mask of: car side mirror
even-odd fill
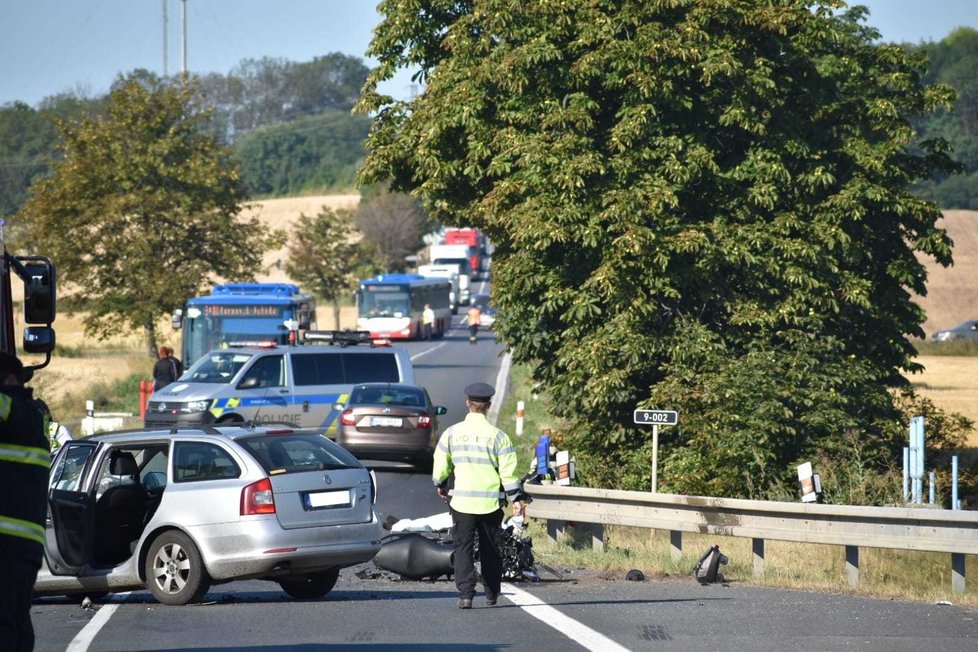
[[[345,407],[345,404],[341,402],[337,402],[333,404],[333,409],[338,411],[342,411]]]
[[[55,320],[56,312],[56,277],[54,265],[45,259],[41,258],[21,258],[24,264],[22,277],[24,284],[24,321],[29,324],[42,324],[49,325]]]
[[[56,343],[55,332],[53,328],[46,326],[31,326],[24,329],[23,344],[23,350],[29,353],[36,353],[47,354],[53,351]]]
[[[443,406],[436,406],[434,410],[435,414],[441,416],[439,415],[444,415],[447,413],[447,409]]]
[[[239,389],[251,389],[256,388],[260,385],[258,377],[247,377],[241,381],[237,387]]]

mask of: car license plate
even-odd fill
[[[338,506],[346,506],[350,505],[350,493],[348,489],[341,491],[310,492],[307,496],[307,500],[310,507],[315,508]]]
[[[401,427],[403,422],[402,418],[386,417],[370,417],[370,425],[375,427],[379,426],[392,427]]]

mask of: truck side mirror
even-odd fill
[[[174,330],[179,330],[182,328],[183,314],[183,310],[180,308],[176,308],[173,312],[171,316],[171,324]]]
[[[46,326],[31,326],[24,329],[23,344],[23,350],[29,353],[36,353],[49,354],[54,350],[56,341],[54,328]]]
[[[49,262],[39,262],[35,260],[24,263],[24,314],[25,322],[29,324],[42,324],[49,325],[55,320],[56,312],[56,282],[54,265]]]

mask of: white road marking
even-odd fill
[[[116,602],[109,604],[103,604],[92,619],[81,630],[68,645],[65,652],[86,652],[97,634],[105,625],[120,605]],[[113,596],[123,602],[132,592],[124,592]]]
[[[417,359],[442,347],[446,345],[449,342],[443,342],[429,349],[417,353],[410,358],[412,362]]]
[[[624,647],[613,640],[573,619],[529,593],[517,588],[511,584],[503,584],[501,594],[530,615],[548,625],[586,649],[596,652],[629,652],[628,648]]]
[[[490,423],[495,424],[498,419],[498,415],[505,398],[505,394],[511,362],[511,355],[508,351],[504,356],[496,379],[495,386],[497,392],[492,401],[487,417]]]

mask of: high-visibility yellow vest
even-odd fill
[[[490,513],[500,508],[500,501],[519,492],[520,486],[517,475],[517,458],[515,450],[506,433],[490,424],[484,414],[470,412],[463,421],[448,428],[442,435],[435,450],[432,477],[435,486],[441,486],[454,471],[454,486],[450,493],[452,510],[470,514],[483,514]]]

